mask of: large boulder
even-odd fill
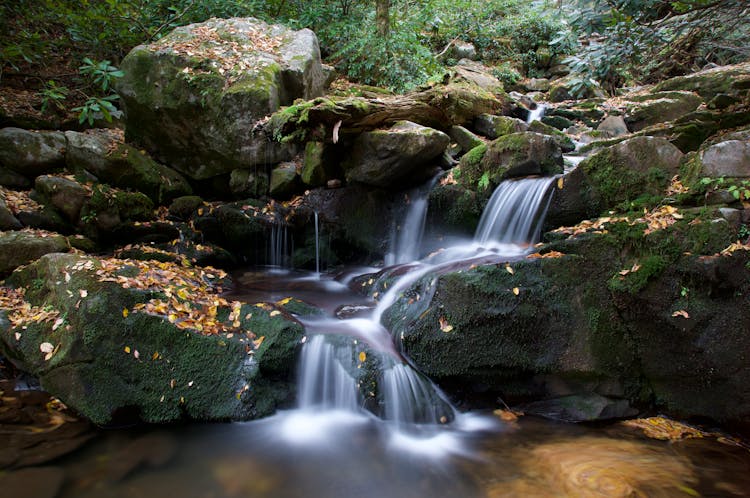
[[[709,144],[700,150],[698,155],[701,165],[700,176],[717,177],[745,178],[750,177],[750,128],[744,131],[728,134],[722,137],[715,143]]]
[[[461,392],[501,393],[505,401],[589,393],[630,400],[638,405],[648,404],[681,416],[707,416],[723,422],[746,422],[750,411],[750,371],[745,367],[750,338],[744,331],[750,326],[748,250],[723,251],[737,235],[725,223],[712,222],[713,212],[708,216],[664,210],[675,215],[660,229],[649,228],[645,221],[610,220],[593,233],[579,233],[577,227],[563,233],[573,236],[539,248],[540,252],[522,260],[426,275],[408,288],[384,315],[384,322],[402,341],[403,351],[424,373]]]
[[[578,166],[585,178],[580,193],[588,200],[584,201],[591,206],[590,211],[599,212],[622,204],[626,208],[637,207],[641,204],[647,205],[655,199],[661,199],[671,178],[679,173],[680,162],[684,154],[676,147],[663,138],[658,138],[641,136],[632,138],[603,149],[591,155]]]
[[[476,132],[488,138],[493,139],[509,134],[527,131],[529,127],[527,123],[519,119],[506,116],[499,116],[488,114],[483,114],[474,119],[473,127]]]
[[[90,191],[73,179],[59,176],[47,175],[41,175],[35,179],[35,190],[39,199],[43,204],[47,204],[61,212],[70,223],[74,224],[78,222],[80,213],[82,208],[91,195]]]
[[[535,132],[519,132],[502,136],[486,145],[482,145],[473,149],[461,158],[459,182],[468,187],[475,187],[481,182],[484,188],[499,184],[503,179],[533,175],[551,175],[563,172],[563,161],[561,149],[555,138]]]
[[[32,262],[46,254],[70,251],[70,246],[66,237],[58,234],[35,230],[26,229],[18,231],[0,232],[0,277],[6,276],[18,267]]]
[[[570,75],[550,82],[549,97],[550,102],[556,103],[574,99],[599,98],[605,97],[604,92],[598,84],[588,85],[581,84],[581,77],[578,75]]]
[[[71,170],[78,172],[87,172],[94,175],[99,181],[121,188],[131,188],[142,192],[158,204],[166,204],[174,198],[191,193],[191,188],[183,176],[171,169],[158,163],[145,153],[123,142],[121,138],[109,130],[90,130],[84,133],[69,131],[65,133],[67,141],[66,163]]]
[[[44,310],[40,318],[22,314],[0,332],[0,351],[21,369],[38,377],[43,387],[82,415],[99,424],[137,420],[160,423],[187,418],[206,420],[244,419],[267,415],[288,395],[287,383],[271,381],[274,376],[289,372],[293,365],[296,349],[304,330],[282,310],[239,303],[228,303],[218,297],[223,284],[219,270],[197,268],[185,269],[168,263],[103,260],[75,255],[48,255],[24,270],[15,273],[8,282],[24,292],[23,297],[33,309]],[[194,314],[190,309],[203,309],[204,319]],[[4,295],[18,296],[3,288]]]
[[[0,166],[32,179],[36,176],[66,166],[64,161],[66,146],[65,136],[61,132],[39,131],[30,131],[18,128],[8,127],[0,130]]]
[[[11,230],[17,230],[22,228],[21,224],[7,205],[4,199],[0,195],[0,231]]]
[[[158,42],[134,48],[122,62],[121,67],[125,73],[117,88],[125,111],[127,136],[141,143],[159,159],[194,179],[203,179],[258,164],[274,163],[291,158],[289,146],[268,140],[264,134],[252,131],[256,121],[299,98],[308,99],[322,95],[326,79],[321,64],[317,39],[311,30],[294,31],[281,25],[270,25],[252,18],[216,19],[177,28]]]
[[[623,98],[628,100],[625,120],[630,130],[637,131],[655,124],[674,120],[684,116],[695,110],[703,103],[703,99],[693,92],[681,91],[648,93],[639,95],[627,95]]]
[[[433,169],[434,161],[445,151],[451,139],[445,133],[407,121],[401,121],[386,129],[362,133],[354,142],[350,157],[344,165],[347,180],[383,188],[398,190],[408,187],[408,183],[417,183],[425,180]]]
[[[741,97],[747,95],[750,88],[750,61],[739,64],[712,68],[683,76],[679,76],[662,82],[655,86],[655,91],[685,91],[696,92],[708,102],[721,94]]]

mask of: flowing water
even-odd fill
[[[535,109],[529,111],[526,122],[530,124],[531,123],[536,120],[540,120],[544,117],[547,107],[547,105],[539,103]]]
[[[118,497],[127,498],[175,495],[185,498],[290,497],[600,497],[745,496],[750,488],[750,454],[746,449],[706,439],[670,443],[647,439],[635,429],[614,425],[599,428],[555,423],[531,417],[505,422],[489,413],[458,413],[441,390],[417,370],[401,352],[399,342],[379,323],[383,313],[407,287],[429,274],[479,263],[504,261],[530,252],[549,201],[551,179],[527,179],[501,184],[483,216],[474,240],[425,259],[383,271],[393,282],[379,300],[352,292],[350,285],[355,275],[374,271],[361,268],[342,275],[282,271],[249,271],[235,275],[234,298],[253,302],[295,296],[324,311],[324,316],[299,317],[307,330],[298,370],[298,405],[266,419],[246,423],[195,425],[164,430],[122,431],[100,436],[92,445],[60,463],[66,476],[61,497]]]

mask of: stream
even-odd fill
[[[298,497],[631,497],[750,496],[750,451],[741,443],[718,433],[687,432],[694,437],[670,442],[647,437],[641,429],[620,423],[566,424],[508,412],[459,412],[442,390],[417,370],[401,352],[399,341],[381,325],[381,316],[406,288],[428,273],[518,258],[529,252],[538,237],[554,177],[504,182],[499,186],[483,214],[474,239],[420,259],[414,249],[421,241],[393,242],[390,260],[400,264],[380,273],[387,278],[397,275],[382,295],[365,296],[352,290],[356,276],[370,275],[377,280],[379,268],[350,268],[336,274],[298,271],[276,267],[249,269],[234,273],[231,298],[252,303],[297,298],[321,310],[321,314],[297,317],[307,330],[297,370],[297,403],[268,418],[249,422],[106,430],[83,449],[58,461],[65,474],[60,496],[66,498],[179,496],[183,498]],[[424,205],[414,201],[412,214],[398,231],[410,237],[422,231]],[[366,372],[365,358],[377,356],[377,371]]]

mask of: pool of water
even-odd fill
[[[377,419],[345,413],[312,414],[293,411],[262,420],[245,423],[194,425],[177,428],[106,432],[62,464],[66,477],[61,497],[166,497],[170,496],[210,498],[267,497],[284,498],[319,497],[436,497],[721,497],[750,495],[750,455],[745,449],[710,439],[691,439],[672,443],[647,439],[636,430],[616,425],[600,428],[555,423],[527,416],[508,424],[488,415],[470,415],[463,429],[449,429],[421,440],[418,436],[402,436]]]

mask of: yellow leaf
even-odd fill
[[[292,297],[288,297],[286,298],[285,298],[276,302],[277,305],[282,306],[283,306],[289,303],[293,298]]]
[[[129,346],[125,346],[124,348],[124,352],[128,354],[132,353],[131,352],[131,348]]]
[[[128,309],[127,308],[123,308],[122,312],[122,316],[126,318],[128,317],[129,313]]]
[[[558,189],[562,189],[564,184],[564,180],[562,176],[557,180],[557,187]]]
[[[187,299],[189,295],[187,290],[186,288],[182,288],[177,291],[177,296],[181,299],[185,300]]]
[[[158,359],[160,356],[158,352],[154,352],[152,355],[151,359],[154,361]]]
[[[281,313],[281,312],[277,310],[273,310],[269,315],[270,317],[274,317],[280,315]]]
[[[358,357],[360,362],[362,363],[365,362],[366,358],[366,354],[363,350],[362,352],[360,352]]]
[[[513,294],[517,296],[520,294],[520,289],[518,287],[514,287],[512,290]]]
[[[262,336],[257,339],[253,341],[254,348],[256,349],[260,347],[260,346],[263,342],[265,338],[265,336]]]
[[[439,322],[441,331],[445,333],[451,332],[453,330],[453,326],[448,323],[446,318],[444,317],[439,317]]]
[[[514,271],[512,267],[508,264],[506,264],[505,268],[507,272],[511,274],[512,276],[514,273]]]

